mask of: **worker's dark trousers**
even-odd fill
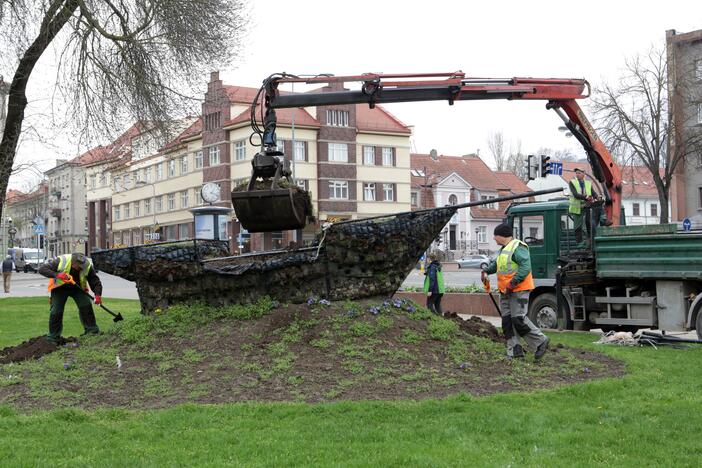
[[[432,293],[432,296],[427,297],[426,306],[429,310],[431,312],[438,315],[443,315],[441,307],[441,301],[443,294],[439,293]]]
[[[524,339],[529,347],[534,351],[546,340],[546,336],[531,321],[527,316],[530,291],[520,291],[509,293],[501,293],[500,298],[500,310],[503,317],[509,314],[513,327],[513,331],[511,337],[506,333],[508,337],[507,344],[507,356],[513,357],[514,347],[520,343],[520,337]]]
[[[78,308],[79,316],[82,325],[86,334],[95,334],[99,332],[91,302],[89,296],[81,291],[77,286],[69,285],[65,285],[51,290],[50,305],[49,332],[47,340],[59,343],[63,327],[62,322],[65,305],[69,297],[73,298]]]

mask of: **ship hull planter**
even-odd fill
[[[313,246],[294,250],[281,250],[227,257],[225,244],[216,241],[194,240],[164,244],[156,244],[93,252],[91,256],[98,269],[136,282],[143,313],[154,313],[157,309],[164,310],[173,304],[200,299],[214,306],[253,302],[266,295],[282,302],[300,303],[311,297],[339,300],[392,296],[429,246],[455,212],[457,208],[448,207],[429,211],[401,213],[387,217],[348,221],[332,224],[319,234]]]

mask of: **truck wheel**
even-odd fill
[[[558,320],[562,314],[557,312],[557,303],[555,294],[549,293],[545,293],[536,297],[534,301],[530,303],[528,315],[531,321],[540,329],[558,329]],[[565,329],[573,329],[573,324],[568,316]]]
[[[695,323],[696,327],[696,331],[698,339],[702,340],[702,311],[699,311],[697,315]]]
[[[23,269],[24,273],[28,273],[28,267],[25,265]]]

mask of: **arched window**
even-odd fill
[[[458,201],[458,199],[456,195],[455,194],[451,194],[448,199],[449,205],[457,205]]]

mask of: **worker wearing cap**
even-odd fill
[[[583,238],[583,225],[585,224],[587,233],[590,229],[590,224],[583,211],[583,206],[594,202],[598,199],[598,195],[593,189],[591,181],[585,179],[585,172],[577,167],[575,170],[575,177],[570,181],[569,186],[570,195],[569,200],[569,214],[574,223],[575,236],[577,242],[581,242]],[[608,226],[612,224],[602,213],[600,205],[595,206],[594,218],[598,219],[598,223],[604,226]]]
[[[88,284],[95,295],[95,304],[101,304],[102,284],[93,266],[92,260],[81,253],[74,253],[60,256],[42,265],[37,272],[49,278],[50,306],[49,331],[46,339],[57,344],[61,343],[62,322],[65,304],[69,297],[73,298],[78,308],[80,321],[84,328],[85,334],[98,334],[99,330],[88,292]]]
[[[510,316],[513,331],[505,330],[507,341],[507,355],[511,358],[524,358],[524,351],[520,343],[520,337],[524,339],[529,347],[535,351],[535,359],[540,360],[548,348],[549,339],[531,321],[527,315],[530,291],[534,289],[528,245],[517,239],[513,239],[512,228],[507,224],[500,224],[494,230],[494,239],[501,248],[495,260],[491,261],[489,265],[483,269],[481,276],[484,283],[488,280],[488,274],[497,273],[497,281],[500,294],[500,311],[503,317]],[[502,323],[510,323],[504,319]]]

